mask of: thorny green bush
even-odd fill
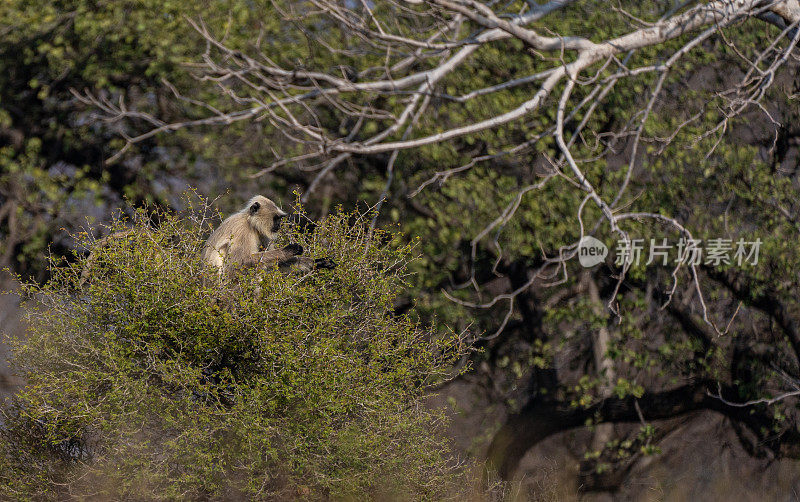
[[[0,497],[11,498],[192,499],[242,498],[439,499],[453,494],[463,472],[436,431],[444,416],[421,406],[420,399],[430,386],[450,376],[454,361],[468,349],[457,333],[440,334],[408,314],[395,314],[394,300],[406,286],[406,266],[413,257],[413,244],[402,244],[397,234],[380,229],[370,235],[367,215],[339,211],[314,224],[289,226],[279,244],[299,242],[310,256],[334,258],[339,267],[301,275],[280,273],[277,269],[246,272],[232,280],[222,280],[199,261],[200,248],[213,222],[205,205],[186,216],[138,211],[132,221],[117,220],[109,230],[117,236],[102,242],[83,239],[93,251],[90,259],[78,257],[72,264],[51,262],[52,279],[46,285],[26,284],[23,291],[30,328],[24,340],[15,340],[14,362],[27,384],[3,409]],[[81,282],[81,271],[88,267],[88,279]]]

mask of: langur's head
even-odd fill
[[[251,198],[242,212],[246,214],[251,227],[257,231],[260,235],[269,239],[273,239],[280,228],[281,222],[288,214],[279,208],[274,202],[264,196],[258,195]]]

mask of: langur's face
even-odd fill
[[[261,196],[256,196],[249,201],[247,211],[252,225],[263,235],[269,238],[274,238],[275,234],[279,231],[281,224],[287,213],[278,208],[276,204],[268,198]]]

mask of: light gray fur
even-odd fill
[[[221,274],[236,266],[243,267],[258,265],[270,265],[293,258],[297,254],[283,249],[275,250],[273,242],[276,235],[276,217],[284,217],[288,214],[283,211],[271,200],[263,196],[258,195],[251,198],[241,210],[225,219],[217,229],[210,235],[202,252],[202,259],[209,265],[218,269]],[[258,209],[253,211],[254,204],[258,204]],[[266,251],[259,251],[263,245]]]

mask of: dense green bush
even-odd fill
[[[139,211],[131,222],[116,221],[111,232],[131,229],[93,247],[87,281],[80,278],[88,260],[51,265],[52,280],[45,285],[27,284],[24,288],[30,325],[26,340],[15,340],[15,363],[28,385],[3,409],[2,498],[29,496],[156,499],[257,498],[443,498],[452,491],[460,471],[436,430],[443,416],[420,405],[420,398],[430,385],[446,378],[465,347],[457,334],[437,335],[409,314],[396,315],[393,301],[406,285],[406,266],[415,251],[390,231],[367,232],[364,215],[337,212],[314,225],[290,227],[283,239],[303,244],[308,255],[332,257],[339,265],[335,270],[288,276],[275,270],[253,271],[223,282],[199,261],[199,251],[211,220],[195,211],[190,217]]]

